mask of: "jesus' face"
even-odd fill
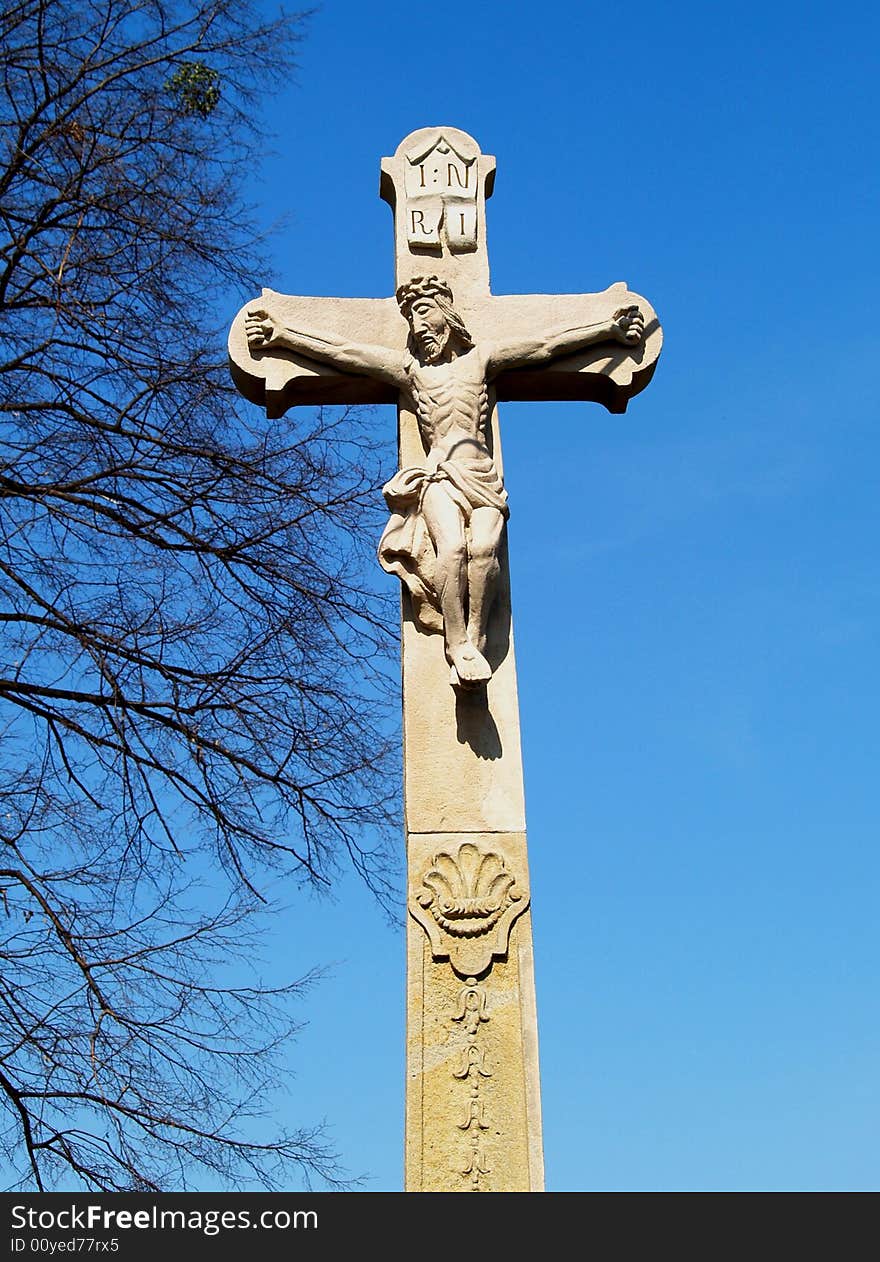
[[[424,362],[429,363],[436,363],[442,358],[448,344],[451,332],[447,319],[434,300],[428,297],[418,299],[410,308],[409,317],[413,336]]]

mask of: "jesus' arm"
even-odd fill
[[[541,364],[560,357],[573,354],[599,342],[613,341],[632,347],[641,342],[644,332],[644,318],[637,307],[628,307],[616,312],[614,317],[594,324],[553,330],[549,332],[493,345],[487,349],[487,374],[491,377],[505,370]]]
[[[343,371],[377,378],[400,388],[405,384],[404,362],[402,354],[381,346],[350,341],[327,332],[305,332],[284,325],[263,307],[248,310],[245,326],[249,347],[253,353],[284,349],[333,366]]]

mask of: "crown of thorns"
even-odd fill
[[[413,304],[421,298],[441,298],[451,306],[453,301],[452,291],[448,284],[435,275],[426,277],[417,277],[402,285],[396,290],[396,297],[402,313],[407,317]]]

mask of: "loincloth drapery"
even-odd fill
[[[399,471],[383,488],[383,494],[391,514],[378,546],[379,562],[386,571],[396,575],[410,591],[415,619],[424,630],[443,632],[443,621],[435,586],[436,555],[422,511],[423,498],[429,484],[439,484],[460,509],[467,524],[475,508],[492,506],[508,518],[508,497],[491,455],[465,462],[443,461],[433,470],[422,467],[410,467]]]

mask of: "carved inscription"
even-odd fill
[[[477,244],[477,186],[478,174],[476,156],[460,153],[441,133],[426,149],[418,148],[408,153],[405,171],[406,223],[408,244],[415,249],[441,249],[444,241],[452,253],[474,251]]]

